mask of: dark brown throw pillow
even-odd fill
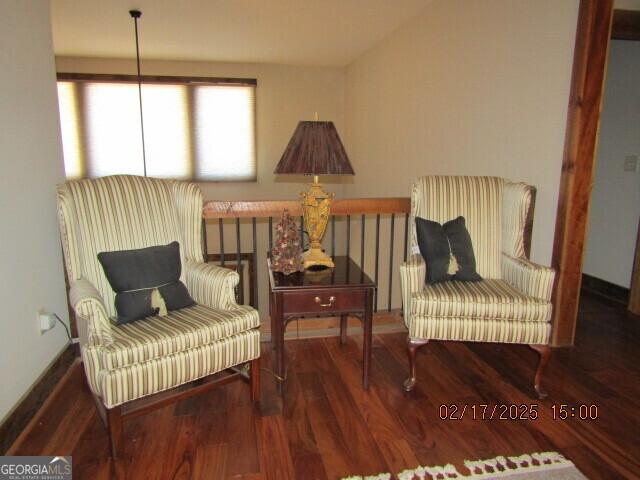
[[[476,263],[471,238],[466,228],[464,217],[461,216],[443,224],[418,217],[415,218],[417,239],[419,250],[426,263],[426,274],[425,283],[430,284],[448,280],[471,281],[479,281],[483,279],[476,271]]]
[[[181,272],[181,265],[178,242],[173,242],[164,246],[156,246],[139,249],[107,252],[102,252],[97,255],[99,261],[112,288],[116,292],[115,305],[118,316],[116,320],[117,325],[127,323],[152,315],[166,315],[166,311],[175,310],[193,305],[194,301],[190,296],[186,287],[179,279]]]

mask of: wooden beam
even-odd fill
[[[284,209],[288,209],[291,215],[298,216],[302,214],[300,201],[295,200],[274,201],[206,201],[203,208],[203,218],[207,219],[226,218],[277,217],[281,216]],[[408,213],[410,209],[410,197],[397,197],[394,198],[335,199],[331,207],[331,215],[347,215],[389,213]]]
[[[557,346],[573,344],[577,317],[584,247],[593,178],[594,159],[604,86],[604,81],[613,9],[613,0],[581,0],[579,10],[565,139],[553,251],[552,264],[556,271],[556,282],[553,295],[554,314],[551,344]]]
[[[612,25],[611,38],[617,40],[621,40],[640,41],[640,10],[626,10],[616,9],[614,12]]]
[[[277,217],[281,215],[284,209],[289,210],[290,214],[296,216],[301,215],[301,205],[299,201],[292,200],[286,201],[206,201],[203,207],[203,218],[208,219],[226,218]]]
[[[340,199],[333,201],[332,208],[331,214],[335,215],[340,215],[379,214],[402,213],[410,213],[410,197],[391,197],[389,198],[375,198],[353,199]]]

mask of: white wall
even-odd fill
[[[611,44],[598,143],[594,184],[590,208],[589,227],[584,266],[585,273],[624,287],[630,287],[640,209],[640,170],[635,172],[624,172],[625,157],[634,155],[640,158],[640,42],[614,40]]]
[[[67,312],[60,244],[55,205],[55,185],[64,180],[55,81],[55,74],[48,1],[1,0],[0,5],[0,127],[0,207],[2,222],[0,257],[0,276],[4,279],[0,294],[2,309],[0,319],[0,418],[5,416],[65,345],[66,336],[60,325],[41,337],[35,314],[40,307],[58,313],[66,322]]]
[[[420,16],[401,28],[347,68],[347,145],[356,173],[352,184],[344,188],[347,196],[407,196],[413,179],[421,175],[436,174],[494,175],[527,182],[538,187],[532,254],[534,260],[548,264],[551,258],[578,8],[578,0],[437,0],[428,5]]]
[[[629,10],[640,10],[640,0],[615,0],[614,4],[614,8],[618,9]]]

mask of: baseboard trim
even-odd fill
[[[626,308],[629,302],[630,294],[630,289],[623,287],[587,274],[583,273],[581,289],[586,292],[597,296]]]
[[[48,401],[63,382],[77,356],[77,348],[70,343],[57,356],[23,396],[12,410],[4,419],[0,427],[0,454],[10,455],[20,440],[37,420]]]

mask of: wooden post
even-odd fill
[[[553,299],[554,311],[553,328],[551,342],[557,346],[573,344],[576,325],[582,270],[582,264],[593,176],[594,160],[597,138],[613,9],[613,0],[581,0],[579,10],[564,150],[557,211],[552,264],[556,271]]]

